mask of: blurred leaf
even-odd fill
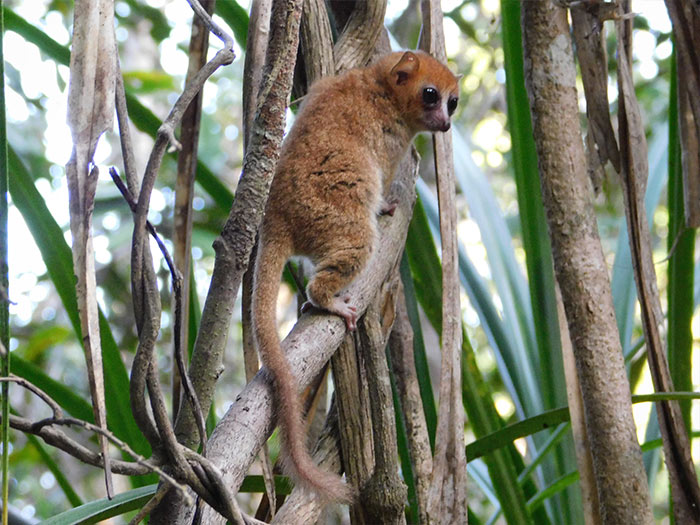
[[[167,19],[161,10],[150,6],[144,2],[136,0],[125,0],[132,12],[129,18],[119,17],[120,21],[127,21],[131,19],[139,22],[143,19],[147,19],[150,23],[150,34],[156,42],[160,42],[170,35],[171,28]]]
[[[481,457],[520,438],[537,433],[543,430],[556,427],[560,424],[569,420],[568,406],[563,408],[553,409],[502,428],[477,439],[466,447],[468,461]]]
[[[536,149],[533,134],[528,95],[525,87],[520,8],[520,2],[513,0],[502,0],[501,5],[504,64],[506,75],[507,125],[511,138],[512,168],[516,183],[519,216],[529,289],[530,313],[533,325],[534,341],[524,338],[525,342],[535,345],[525,347],[530,356],[529,361],[531,369],[526,375],[534,374],[540,410],[554,408],[568,402],[566,381],[564,373],[551,248],[542,197]],[[542,466],[545,479],[552,479],[576,467],[572,441],[567,439]],[[557,516],[554,521],[574,523],[579,520],[579,494],[571,491],[560,501],[555,501]],[[504,357],[509,363],[511,359],[517,359],[513,364],[518,370],[526,356],[519,357],[513,355]],[[532,396],[535,392],[519,389],[520,396]],[[523,404],[535,408],[523,397]],[[534,440],[538,445],[542,444],[539,438]]]
[[[26,345],[22,350],[22,354],[27,361],[31,362],[35,362],[42,359],[44,353],[50,348],[66,340],[70,335],[70,330],[63,326],[55,325],[51,326],[41,326],[32,331]]]
[[[424,196],[416,202],[406,244],[406,253],[414,283],[417,297],[434,329],[440,334],[442,321],[441,302],[441,268],[423,205]],[[498,418],[490,389],[484,381],[476,365],[476,360],[468,339],[464,333],[462,364],[463,403],[475,435],[480,437],[497,429],[499,425]],[[530,518],[526,510],[524,494],[517,480],[517,470],[509,450],[498,450],[485,459],[494,488],[505,510],[509,524],[530,523]],[[546,519],[537,523],[547,523]],[[431,202],[431,207],[435,206],[435,202]]]
[[[669,220],[667,242],[667,250],[669,255],[667,295],[667,312],[668,324],[667,333],[668,363],[674,388],[678,390],[688,391],[693,390],[692,367],[693,336],[691,326],[694,307],[693,296],[687,292],[693,288],[694,271],[695,229],[686,227],[684,197],[684,184],[677,100],[676,61],[674,52],[672,64],[669,107],[668,184],[668,212]],[[687,401],[680,404],[687,432],[691,431],[691,403]]]
[[[263,477],[260,475],[247,475],[244,479],[238,492],[259,493],[265,493],[265,489]],[[293,485],[287,476],[275,475],[275,490],[278,495],[290,495]]]
[[[437,413],[430,376],[430,372],[418,310],[418,304],[409,264],[406,252],[404,252],[400,265],[400,273],[404,289],[408,317],[412,326],[413,332],[414,357],[418,382],[431,449],[434,450],[437,419]],[[414,219],[421,221],[421,217],[414,213]],[[426,250],[425,257],[431,257]],[[416,207],[420,206],[420,202],[416,202]],[[416,233],[411,243],[415,240],[415,236],[420,235]]]
[[[176,86],[173,77],[165,73],[157,71],[131,71],[123,73],[125,85],[131,92],[140,94],[149,93],[162,90],[175,90]]]
[[[8,237],[8,215],[9,209],[8,194],[8,140],[7,133],[5,87],[4,64],[5,64],[3,42],[0,40],[0,286],[1,290],[0,299],[0,342],[2,346],[0,353],[0,375],[7,377],[10,373],[11,367],[9,320],[9,306]],[[9,383],[4,382],[0,387],[0,413],[2,420],[0,424],[0,442],[2,449],[0,464],[2,491],[1,501],[2,507],[2,522],[7,524],[8,518],[10,465],[9,460],[10,429],[9,420],[10,411],[9,390]],[[0,12],[0,38],[4,37],[4,18]]]
[[[536,152],[532,129],[527,92],[525,88],[519,2],[511,0],[503,0],[501,4],[503,20],[503,43],[505,60],[508,125],[512,142],[512,162],[518,197],[518,207],[526,259],[530,297],[537,351],[533,362],[541,386],[543,407],[552,408],[566,402],[566,387],[564,379],[556,299],[554,291],[554,275],[550,243],[548,235],[542,198]]]
[[[7,8],[2,8],[6,18],[6,28],[16,32],[28,41],[38,46],[41,51],[61,64],[69,65],[70,53],[69,49],[55,41],[39,29],[33,26]],[[228,212],[233,201],[233,193],[214,174],[202,161],[198,159],[196,180],[222,210]],[[152,111],[141,104],[134,96],[127,92],[126,97],[129,116],[138,129],[147,133],[154,138],[161,123]]]
[[[240,6],[236,0],[225,0],[223,1],[218,1],[215,6],[215,14],[219,15],[232,29],[234,38],[242,49],[246,48],[249,18],[246,10]]]
[[[73,488],[72,484],[65,475],[61,467],[51,456],[44,445],[39,440],[36,436],[29,434],[26,436],[28,441],[36,450],[44,463],[54,476],[58,485],[64,493],[69,503],[75,507],[83,504],[83,501]],[[91,413],[91,407],[88,407]]]
[[[47,35],[42,31],[29,23],[9,9],[3,6],[3,12],[5,19],[5,29],[13,31],[17,33],[28,41],[34,43],[45,54],[59,63],[64,65],[68,65],[70,57],[70,52],[68,48],[60,44]]]
[[[549,428],[555,427],[570,420],[568,406],[550,410],[506,426],[488,434],[482,436],[466,446],[468,461],[473,461],[509,444],[520,438],[525,437]],[[674,400],[688,401],[700,399],[700,392],[683,392],[679,391],[638,395],[632,395],[632,404]]]
[[[91,405],[89,402],[69,387],[47,375],[44,371],[20,357],[13,355],[13,373],[26,379],[41,389],[54,399],[64,410],[74,417],[80,419],[90,422],[94,422],[94,418]]]
[[[579,475],[578,470],[567,474],[561,477],[528,500],[527,505],[529,511],[532,512],[542,505],[547,499],[551,498],[564,490],[574,483],[579,479]]]

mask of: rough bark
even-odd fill
[[[435,450],[427,510],[430,523],[467,523],[467,490],[466,459],[464,439],[464,410],[462,400],[461,365],[462,330],[457,245],[457,208],[451,131],[444,133],[433,133],[433,151],[439,204],[442,270],[442,307],[441,362],[439,396],[440,400],[435,440]],[[443,62],[447,62],[443,24],[443,16],[440,4],[437,0],[422,0],[421,5],[423,24],[419,46]]]
[[[403,287],[401,287],[396,307],[396,317],[390,338],[389,344],[392,368],[396,382],[396,387],[406,427],[406,432],[408,441],[419,512],[419,523],[428,523],[427,504],[432,468],[432,455],[426,421],[421,398],[414,357],[413,336],[413,330],[409,320],[403,293]]]
[[[579,121],[576,88],[576,75],[565,9],[550,0],[522,3],[522,22],[525,59],[526,85],[529,93],[544,201],[552,246],[556,276],[562,292],[583,398],[586,424],[591,446],[602,520],[606,524],[652,524],[653,520],[645,474],[632,416],[629,384],[627,380],[614,314],[611,290],[593,208]]]
[[[379,292],[362,320],[362,326],[359,332],[359,351],[366,370],[369,388],[368,393],[370,404],[374,453],[374,468],[371,477],[366,485],[362,487],[360,496],[363,518],[359,523],[397,525],[405,524],[404,503],[406,499],[406,487],[396,467],[399,463],[397,448],[395,418],[388,364],[384,350],[386,346],[395,315],[395,305],[397,297],[398,269],[398,258],[391,276],[383,283]]]

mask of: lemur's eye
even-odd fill
[[[438,92],[435,88],[431,87],[427,87],[423,89],[422,96],[423,103],[428,106],[432,106],[436,105],[439,101],[440,97]]]
[[[456,109],[458,102],[458,98],[456,97],[450,97],[450,98],[447,103],[447,108],[449,116],[450,115],[452,115]]]

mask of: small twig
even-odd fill
[[[184,112],[211,74],[222,65],[231,63],[235,56],[231,48],[219,50],[214,58],[198,71],[187,85],[158,131],[154,145],[149,158],[139,194],[138,201],[134,210],[134,230],[132,240],[132,281],[137,309],[137,323],[142,329],[144,325],[150,330],[146,332],[140,331],[140,341],[136,356],[132,374],[132,392],[139,401],[143,395],[144,377],[150,385],[148,389],[152,409],[160,437],[165,440],[168,450],[177,466],[185,469],[184,476],[192,477],[178,456],[174,446],[177,442],[172,431],[172,426],[165,414],[161,410],[161,397],[159,385],[149,377],[156,372],[156,367],[153,352],[154,339],[158,330],[157,321],[159,315],[153,294],[157,294],[154,281],[153,268],[149,269],[148,244],[145,237],[148,208],[156,176],[169,143],[177,144],[174,134],[175,127],[182,117]],[[149,418],[142,414],[140,418],[140,426],[148,432],[149,441],[153,441],[155,437]],[[198,424],[200,432],[202,427]]]
[[[187,448],[183,448],[185,455],[190,462],[195,462],[198,468],[194,468],[195,473],[199,476],[202,483],[206,485],[210,491],[222,504],[227,513],[226,515],[234,518],[243,524],[246,520],[237,503],[224,481],[221,472],[216,465],[203,456]]]
[[[201,5],[198,0],[187,0],[195,13],[203,22],[211,32],[217,36],[223,42],[225,49],[232,50],[233,48],[233,39],[229,34],[224,31],[214,22],[212,18]]]
[[[63,432],[52,426],[45,426],[38,430],[34,428],[35,422],[22,417],[10,415],[10,425],[13,429],[40,437],[43,441],[52,446],[63,451],[86,464],[97,467],[104,468],[101,454],[93,451],[67,436]],[[139,476],[153,472],[152,466],[160,464],[156,459],[147,460],[147,466],[114,459],[110,463],[110,467],[113,473],[131,476]]]
[[[0,377],[0,382],[12,382],[17,384],[32,392],[44,401],[51,409],[55,418],[59,419],[63,418],[63,412],[61,408],[55,400],[41,389],[29,381],[10,373],[10,375],[5,377]]]
[[[301,101],[302,103],[307,96],[308,95],[302,95],[304,96],[299,96],[289,103],[289,107],[291,108],[291,107],[301,103]]]
[[[145,519],[146,516],[158,505],[171,489],[170,485],[160,485],[153,496],[149,500],[130,521],[128,525],[136,525]]]
[[[675,237],[671,247],[666,257],[654,263],[656,265],[664,263],[670,260],[674,254],[676,250],[682,236],[685,233],[690,229],[686,226],[682,226],[684,227],[680,228]]]
[[[116,60],[117,73],[116,76],[115,101],[123,163],[128,187],[132,193],[138,192],[138,181],[135,164],[135,157],[129,124],[125,90],[123,77],[121,73],[119,60]]]
[[[80,426],[91,432],[99,434],[105,437],[116,446],[134,458],[137,463],[147,467],[159,475],[161,479],[180,491],[187,500],[192,504],[193,500],[187,491],[187,488],[172,477],[159,467],[149,463],[146,458],[137,453],[126,443],[115,436],[112,432],[85,421],[74,418],[69,418],[53,419],[40,420],[32,426],[39,428],[48,425],[75,426]]]
[[[47,427],[56,425],[65,426],[80,426],[92,432],[105,437],[121,450],[133,457],[136,463],[155,473],[159,474],[164,480],[179,490],[186,492],[186,488],[180,484],[156,465],[137,453],[125,442],[115,436],[111,431],[83,420],[64,416],[61,408],[56,401],[38,387],[26,379],[11,375],[6,377],[0,377],[0,382],[13,382],[25,388],[35,394],[51,407],[54,416],[35,422],[16,416],[11,417],[10,423],[15,428],[45,438],[47,434],[42,431]],[[98,465],[104,468],[105,462],[104,457],[100,454],[96,454],[64,435],[63,444],[68,446],[58,446],[63,450],[87,463],[95,464],[94,460],[85,458],[85,450],[101,459]],[[112,465],[116,470],[124,467],[124,461]]]

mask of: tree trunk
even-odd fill
[[[552,246],[556,276],[561,288],[584,402],[586,424],[592,450],[593,462],[603,524],[649,524],[653,522],[645,474],[632,416],[629,384],[626,375],[615,319],[608,273],[597,229],[580,128],[576,88],[576,74],[569,33],[566,10],[549,0],[522,3],[522,21],[527,89],[529,93],[544,201]]]

